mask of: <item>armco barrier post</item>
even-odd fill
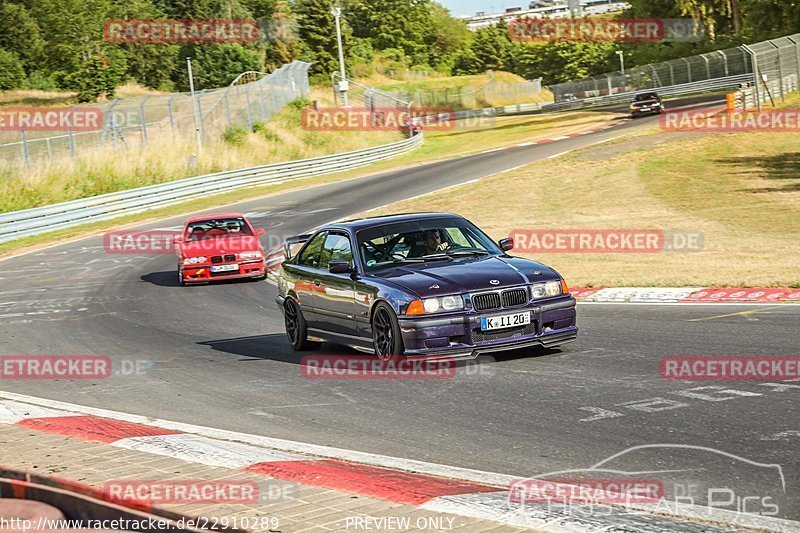
[[[768,41],[770,45],[774,47],[776,51],[776,61],[778,72],[778,88],[780,92],[781,100],[783,102],[785,102],[784,88],[784,84],[783,82],[784,78],[782,64],[782,52],[780,48],[772,41]]]
[[[21,140],[21,145],[23,162],[25,169],[29,168],[29,154],[27,142],[27,136],[24,128],[20,128]]]
[[[760,86],[761,80],[758,71],[758,61],[755,52],[747,45],[741,45],[741,48],[748,54],[751,59],[753,78],[753,86],[757,109],[760,111],[762,106]]]
[[[144,110],[144,106],[149,97],[145,96],[142,100],[139,107],[142,139],[142,147],[146,147],[148,139],[147,132],[147,123]]]

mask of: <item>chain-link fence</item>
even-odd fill
[[[76,158],[92,152],[161,146],[165,142],[181,138],[192,138],[199,133],[201,139],[218,135],[233,126],[252,128],[255,123],[267,121],[291,101],[310,94],[308,75],[309,63],[296,61],[280,68],[270,74],[246,73],[228,87],[196,91],[194,101],[189,93],[178,93],[119,99],[100,104],[74,106],[74,115],[92,109],[100,119],[98,128],[87,131],[67,128],[62,131],[37,131],[23,128],[11,130],[5,127],[0,133],[0,158],[6,170],[13,170],[63,158]]]
[[[576,81],[556,84],[550,86],[557,103],[642,90],[690,84],[701,84],[706,81],[751,75],[758,102],[764,102],[777,97],[783,98],[786,93],[798,90],[798,78],[800,74],[800,33],[777,39],[654,64],[632,68],[624,73],[614,72]]]
[[[624,73],[617,71],[596,76],[581,80],[550,85],[556,103],[585,98],[589,98],[630,92],[639,90],[695,83],[715,79],[752,73],[752,64],[750,56],[744,48],[737,47],[704,54],[631,68]]]
[[[787,94],[800,89],[800,33],[776,39],[742,47],[751,55],[752,59],[754,79],[753,90],[758,107],[760,108],[762,103],[767,102],[774,104],[775,99],[780,98],[782,102]]]

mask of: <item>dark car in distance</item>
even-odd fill
[[[630,104],[629,109],[632,118],[636,118],[642,116],[652,114],[660,114],[666,109],[659,95],[654,91],[648,90],[637,92],[634,96],[634,101]]]
[[[286,259],[279,270],[277,303],[284,314],[287,337],[296,351],[312,348],[320,341],[339,343],[389,359],[396,358],[474,357],[478,354],[538,345],[550,348],[577,339],[575,302],[561,276],[553,269],[534,261],[511,256],[506,253],[514,247],[511,238],[494,242],[471,222],[457,215],[445,213],[423,213],[366,218],[325,225],[311,234],[289,238],[285,245]],[[302,245],[294,256],[291,248]]]

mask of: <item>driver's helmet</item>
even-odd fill
[[[231,221],[226,224],[226,228],[229,233],[236,233],[241,231],[241,226],[239,222],[237,221]]]

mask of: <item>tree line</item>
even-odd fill
[[[197,88],[223,87],[245,70],[268,71],[296,59],[312,62],[313,81],[324,82],[338,66],[332,0],[0,0],[0,88],[62,89],[76,91],[83,102],[113,96],[116,87],[130,79],[146,87],[166,91],[182,91],[188,88],[185,58],[192,57]],[[513,41],[503,23],[473,32],[434,0],[342,0],[343,38],[349,73],[360,77],[387,70],[427,70],[450,74],[476,74],[491,69],[510,71],[527,78],[543,77],[546,83],[567,81],[616,69],[616,50],[624,50],[631,65],[677,58],[800,31],[800,7],[795,0],[628,0],[631,7],[622,17],[663,18],[694,17],[706,29],[702,41],[687,43],[542,42],[528,43]],[[152,19],[196,20],[219,19],[257,20],[261,30],[258,41],[211,44],[116,44],[104,39],[103,26],[111,19]]]

